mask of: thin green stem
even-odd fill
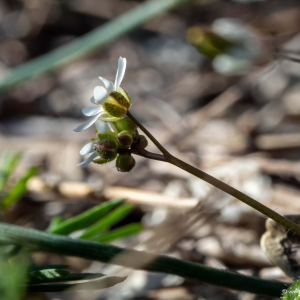
[[[290,220],[277,213],[271,209],[264,205],[247,195],[227,184],[200,170],[177,158],[173,156],[168,156],[166,159],[168,162],[205,181],[209,183],[219,189],[250,206],[261,213],[279,223],[288,229],[299,235],[300,235],[300,227],[296,224]]]
[[[155,145],[165,156],[167,156],[171,154],[157,141],[154,137],[139,121],[128,111],[127,112],[127,116],[143,131]]]
[[[174,258],[165,256],[151,254],[146,252],[125,249],[111,245],[82,240],[78,240],[59,235],[51,234],[32,229],[22,227],[14,225],[10,225],[0,222],[0,242],[10,243],[16,245],[26,247],[34,251],[44,251],[63,255],[81,257],[87,259],[124,266],[129,268],[177,275],[184,278],[196,280],[213,285],[237,290],[241,290],[252,293],[276,297],[280,297],[283,290],[289,286],[286,283],[256,278],[225,270],[214,269],[200,264],[188,262]]]
[[[243,202],[268,217],[279,223],[288,229],[300,236],[300,228],[298,225],[262,204],[249,196],[245,194],[225,183],[202,171],[175,157],[170,154],[152,135],[142,124],[135,119],[128,110],[127,114],[136,124],[149,138],[157,147],[164,155],[160,155],[160,159],[154,158],[154,159],[167,162],[172,164],[201,179],[205,181],[219,189]],[[152,153],[140,148],[139,147],[140,155],[151,159]]]

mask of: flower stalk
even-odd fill
[[[128,110],[127,115],[145,134],[156,146],[164,155],[156,154],[152,153],[146,150],[139,146],[137,151],[133,153],[147,158],[162,161],[169,163],[176,166],[181,169],[193,175],[198,178],[203,180],[246,204],[282,225],[289,230],[299,235],[300,237],[300,227],[296,224],[290,220],[286,218],[249,196],[236,189],[199,169],[198,169],[187,163],[175,157],[168,152],[154,137]]]

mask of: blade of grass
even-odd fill
[[[60,264],[58,265],[48,265],[38,266],[34,266],[30,268],[30,271],[37,271],[49,269],[65,269],[69,268],[69,265]]]
[[[70,274],[70,272],[66,270],[57,269],[55,270],[48,269],[46,270],[31,272],[30,275],[28,284],[30,285],[33,284],[37,284],[59,282],[78,281],[85,280],[98,279],[107,276],[101,273],[76,273]]]
[[[85,231],[79,238],[80,239],[88,239],[98,234],[102,231],[109,229],[109,228],[125,218],[133,209],[133,206],[129,204],[125,204],[118,208],[117,208],[110,213],[92,226]]]
[[[119,265],[126,267],[154,272],[171,274],[194,280],[197,280],[206,283],[231,289],[240,290],[252,293],[276,297],[280,297],[283,290],[287,288],[288,284],[279,281],[267,280],[255,277],[248,276],[226,270],[222,270],[209,267],[200,264],[188,262],[171,257],[156,255],[150,253],[117,247],[112,245],[103,244],[84,240],[78,240],[63,236],[51,234],[44,232],[14,225],[10,225],[0,222],[0,242],[7,242],[28,248],[34,251],[44,251],[63,255],[79,257],[92,260]]]
[[[63,46],[46,54],[5,72],[0,78],[0,92],[19,83],[37,76],[56,68],[95,49],[99,48],[120,37],[147,22],[156,16],[181,4],[185,4],[194,0],[153,0],[151,1],[147,1],[142,4],[118,17],[104,25]]]
[[[126,225],[111,231],[103,233],[103,234],[95,236],[92,238],[90,240],[98,242],[103,243],[109,242],[116,239],[127,237],[131,235],[135,234],[143,230],[143,226],[139,223],[133,223]]]
[[[7,151],[2,155],[1,161],[0,172],[0,192],[2,191],[8,179],[11,175],[15,169],[19,162],[22,156],[20,153],[14,154],[16,153],[11,153]]]
[[[67,235],[77,230],[83,229],[90,226],[103,217],[113,209],[123,203],[125,199],[115,199],[108,201],[94,207],[88,210],[81,214],[61,222],[57,226],[53,228],[50,227],[46,230],[49,232],[62,235]]]
[[[51,220],[47,230],[48,232],[52,232],[57,228],[60,223],[64,222],[64,219],[62,217],[58,216],[54,217]]]
[[[63,269],[42,269],[44,270],[32,271],[29,273],[28,284],[38,284],[43,283],[56,282],[60,280],[65,279],[69,274],[70,276],[70,271]]]
[[[21,197],[25,194],[27,190],[26,185],[28,180],[35,175],[37,171],[37,167],[31,167],[27,172],[24,177],[21,178],[15,185],[3,198],[1,202],[1,205],[2,209],[6,209],[14,204],[18,201],[19,201]]]
[[[70,291],[89,290],[97,290],[111,287],[115,285],[124,281],[127,277],[104,277],[106,278],[101,278],[97,280],[94,280],[90,282],[79,283],[59,284],[50,284],[36,285],[32,285],[27,287],[27,292],[60,292],[70,290]]]

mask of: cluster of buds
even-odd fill
[[[139,135],[136,124],[132,120],[125,115],[123,118],[109,124],[113,130],[110,129],[110,132],[96,132],[97,136],[96,142],[93,146],[93,151],[100,157],[92,162],[99,164],[103,164],[112,161],[116,159],[116,167],[118,171],[123,172],[129,172],[134,168],[135,164],[135,160],[130,153],[119,153],[119,150],[134,148],[138,146],[145,148],[148,144],[147,140],[144,135]]]
[[[217,19],[210,28],[202,26],[192,26],[187,32],[187,39],[199,52],[211,60],[214,68],[217,72],[227,75],[239,75],[244,74],[252,70],[257,65],[262,63],[266,58],[266,54],[258,37],[248,26],[239,20],[233,19]]]
[[[138,133],[136,124],[130,118],[125,115],[131,106],[131,100],[128,94],[120,85],[124,77],[126,66],[126,58],[119,57],[118,68],[116,76],[115,83],[107,80],[105,78],[99,77],[104,84],[105,88],[101,86],[95,87],[93,96],[90,101],[97,106],[93,107],[87,107],[83,109],[83,114],[92,118],[77,127],[74,131],[80,132],[95,124],[96,128],[96,138],[92,138],[90,143],[86,144],[81,150],[79,154],[84,155],[89,154],[89,158],[77,165],[84,169],[89,163],[93,162],[97,164],[104,164],[116,160],[116,167],[119,172],[129,172],[135,167],[135,160],[132,156],[129,150],[132,148],[147,147],[148,143],[146,138]]]

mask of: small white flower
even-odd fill
[[[100,116],[108,114],[103,109],[102,105],[108,97],[111,92],[118,90],[123,79],[125,73],[126,67],[126,58],[120,57],[118,61],[118,69],[116,74],[115,83],[107,80],[105,78],[99,77],[104,84],[105,88],[101,86],[96,86],[94,89],[93,97],[91,98],[91,102],[98,106],[94,107],[85,107],[82,111],[84,115],[89,116],[93,116],[89,120],[79,125],[74,131],[76,132],[80,132],[85,130],[94,124],[98,120]]]
[[[85,168],[99,155],[94,151],[93,146],[100,140],[96,139],[94,140],[93,140],[87,144],[81,149],[79,153],[82,155],[84,155],[89,154],[88,158],[82,162],[77,165],[78,166],[82,168]],[[113,124],[99,120],[96,120],[95,124],[98,132],[110,134],[114,134],[115,133],[115,129],[113,125]]]

